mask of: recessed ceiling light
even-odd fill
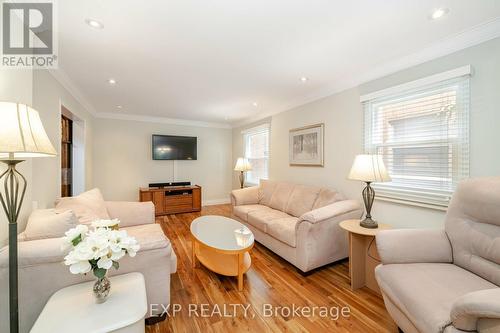
[[[87,18],[85,21],[87,24],[93,28],[98,29],[103,29],[104,27],[104,25],[100,22],[96,20]]]
[[[257,102],[253,102],[252,104],[255,108],[256,106],[257,108],[258,104]]]
[[[449,9],[445,8],[438,8],[433,11],[431,15],[431,18],[435,20],[439,19],[445,16],[449,11]]]
[[[108,83],[111,85],[115,85],[117,83],[115,79],[111,78],[109,80],[108,78]]]
[[[123,110],[123,106],[121,105],[117,105],[116,108],[121,110],[122,108]]]
[[[303,82],[307,82],[308,80],[308,78],[306,77],[302,77],[299,79]]]

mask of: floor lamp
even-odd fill
[[[251,165],[248,160],[248,159],[239,157],[236,164],[234,170],[240,172],[239,178],[240,182],[240,186],[241,190],[244,186],[245,178],[245,172],[253,170],[252,169]]]
[[[17,223],[26,191],[27,183],[25,178],[16,168],[17,164],[23,162],[22,158],[50,156],[56,155],[56,151],[52,145],[45,131],[37,111],[26,105],[12,102],[0,102],[0,162],[7,164],[7,170],[0,175],[0,203],[7,217],[9,226],[9,301],[10,323],[10,332],[15,333],[19,332],[18,303]]]

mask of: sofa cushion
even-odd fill
[[[498,287],[478,276],[453,264],[431,263],[415,263],[413,264],[401,264],[379,265],[376,269],[377,280],[383,292],[409,319],[421,332],[442,332],[451,322],[450,313],[454,301],[459,297],[474,291]]]
[[[170,241],[165,235],[160,225],[153,223],[151,224],[139,225],[120,229],[122,230],[126,230],[129,236],[135,237],[140,246],[139,252],[143,251],[147,251],[157,249],[166,248],[170,246]]]
[[[261,205],[270,206],[271,198],[273,194],[278,183],[277,182],[263,179],[260,180],[259,193],[259,202]]]
[[[33,211],[28,220],[24,234],[23,241],[36,240],[34,239],[52,238],[63,237],[66,231],[74,227],[78,224],[78,220],[72,210],[70,210],[58,213],[53,209],[42,209]]]
[[[454,263],[500,286],[500,177],[484,177],[461,182],[454,194],[448,209],[445,225],[445,229],[452,245]]]
[[[317,187],[301,185],[296,185],[293,190],[290,196],[286,207],[285,212],[293,216],[298,217],[309,211],[311,211],[321,189],[322,188]]]
[[[320,191],[315,202],[314,203],[312,209],[315,209],[320,208],[333,203],[337,201],[344,200],[344,197],[336,191],[324,188],[320,190]]]
[[[296,225],[298,222],[298,218],[290,216],[290,217],[281,218],[270,220],[267,226],[267,233],[271,236],[280,241],[287,244],[292,247],[296,247]]]
[[[263,205],[257,204],[251,204],[253,205],[248,205],[234,206],[233,209],[233,214],[242,220],[246,222],[248,219],[248,213],[253,211],[264,210],[270,210],[272,209],[268,207]]]
[[[260,209],[262,210],[252,211],[248,213],[248,218],[247,223],[260,230],[266,233],[268,232],[268,225],[272,220],[282,218],[287,218],[291,216],[283,212],[277,210],[271,209]]]
[[[274,209],[284,212],[291,194],[293,192],[295,185],[290,183],[284,182],[279,182],[276,187],[271,198],[269,206]]]
[[[100,219],[110,219],[103,197],[99,189],[96,188],[76,196],[72,197],[60,198],[56,200],[56,212],[60,213],[68,210],[72,210],[78,218],[79,223],[84,224],[89,224],[95,220]]]

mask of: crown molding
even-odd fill
[[[394,59],[386,62],[366,73],[337,83],[329,86],[321,91],[309,95],[304,98],[297,99],[274,111],[260,114],[258,117],[250,117],[241,121],[233,123],[233,127],[241,127],[271,116],[281,113],[330,96],[335,94],[360,85],[386,76],[453,53],[485,42],[500,37],[500,18],[499,18],[477,25],[471,28],[445,38],[409,55]]]
[[[106,119],[110,119],[142,122],[157,123],[169,124],[182,126],[205,127],[212,128],[216,128],[231,129],[232,127],[230,124],[211,122],[198,121],[182,119],[174,118],[161,117],[151,116],[138,115],[134,114],[112,113],[97,113],[96,116],[97,118]]]
[[[61,67],[57,69],[48,69],[49,73],[69,92],[89,113],[95,117],[97,115],[97,111],[80,90],[73,82]]]

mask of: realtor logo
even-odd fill
[[[57,64],[57,56],[56,52],[57,47],[55,30],[54,3],[50,1],[38,2],[11,2],[2,2],[2,67],[7,67],[28,68],[32,67],[39,68],[55,68]]]

